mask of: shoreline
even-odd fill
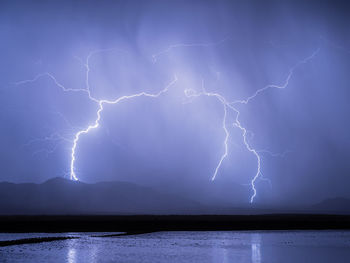
[[[69,232],[145,232],[168,231],[197,231],[246,230],[319,230],[350,229],[350,215],[299,214],[266,214],[264,215],[44,215],[0,216],[0,232],[5,233],[17,233],[40,232],[54,233]]]

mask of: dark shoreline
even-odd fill
[[[37,216],[0,216],[0,232],[23,232],[84,232],[144,232],[167,231],[208,231],[231,230],[315,230],[338,229],[350,229],[350,215],[326,215],[304,214],[270,214],[266,215],[135,215],[131,216],[123,215],[116,216],[110,215],[69,215],[63,216],[59,215]]]
[[[16,245],[31,244],[43,243],[48,242],[58,241],[65,240],[74,239],[78,239],[78,237],[40,237],[36,238],[31,238],[19,239],[3,241],[0,241],[0,247],[12,246]]]

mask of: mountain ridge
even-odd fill
[[[115,181],[90,184],[79,181],[73,181],[58,177],[56,177],[39,184],[30,183],[18,184],[3,182],[0,183],[0,214],[98,214],[102,213],[129,214],[162,213],[166,214],[171,213],[180,213],[183,211],[192,212],[200,208],[202,205],[194,201],[171,194],[161,193],[151,188],[137,185],[132,183]]]
[[[141,186],[130,182],[118,181],[87,183],[80,181],[74,181],[60,177],[55,177],[40,183],[22,183],[0,182],[0,215],[82,215],[105,214],[123,215],[154,214],[161,214],[165,215],[170,214],[188,215],[199,214],[242,214],[251,215],[258,214],[291,213],[336,214],[350,214],[350,199],[339,197],[326,199],[313,205],[284,208],[273,207],[261,204],[257,204],[247,207],[242,206],[238,207],[228,206],[224,204],[215,206],[185,197],[180,194],[169,193],[165,193],[146,186]]]

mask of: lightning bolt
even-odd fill
[[[85,129],[78,131],[75,135],[71,152],[71,153],[70,176],[72,180],[78,180],[77,176],[75,172],[76,150],[81,135],[89,133],[92,130],[98,128],[100,124],[101,114],[104,108],[104,104],[117,104],[125,100],[128,100],[143,96],[147,97],[156,98],[168,91],[169,87],[176,83],[177,79],[176,75],[175,74],[174,78],[175,79],[169,83],[165,88],[157,93],[153,94],[145,92],[141,92],[136,94],[125,96],[120,97],[114,100],[98,100],[94,99],[94,101],[96,100],[97,101],[99,106],[97,112],[97,117],[95,120],[94,124],[90,125]]]
[[[94,51],[89,54],[86,59],[85,62],[79,58],[75,57],[82,63],[85,68],[85,88],[77,89],[67,88],[63,85],[55,78],[53,74],[47,72],[39,74],[33,78],[16,82],[11,84],[17,85],[21,85],[35,82],[44,77],[48,77],[53,81],[55,85],[65,92],[83,92],[87,94],[89,99],[93,102],[98,104],[95,121],[87,127],[76,132],[74,136],[73,143],[71,150],[70,175],[70,179],[75,181],[79,180],[75,171],[76,153],[79,141],[82,135],[87,134],[92,130],[98,128],[100,125],[101,115],[104,109],[104,104],[117,104],[123,101],[128,100],[134,99],[138,97],[144,97],[157,98],[167,91],[170,87],[176,83],[178,79],[176,75],[174,75],[174,79],[163,89],[156,93],[140,92],[135,94],[122,96],[118,98],[112,100],[104,99],[98,99],[92,96],[91,91],[89,79],[90,71],[90,61],[91,57],[99,53],[104,52],[115,50],[123,51],[115,48],[111,48],[109,49],[103,49]],[[29,145],[36,142],[43,141],[56,141],[58,140],[71,141],[57,133],[51,135],[41,139],[34,139],[26,144]],[[57,146],[55,146],[50,150],[43,150],[48,153],[51,153],[55,150]]]
[[[88,93],[89,99],[97,103],[98,103],[98,109],[96,113],[96,118],[94,124],[90,125],[85,129],[83,129],[77,132],[74,137],[73,144],[71,151],[70,176],[71,180],[79,180],[75,172],[76,152],[77,147],[80,137],[84,134],[88,134],[92,130],[98,128],[100,124],[101,114],[104,108],[104,104],[117,104],[125,100],[128,100],[143,96],[147,97],[156,98],[168,91],[169,87],[176,83],[177,79],[176,75],[174,76],[174,80],[169,83],[165,88],[157,93],[153,94],[145,92],[142,92],[131,95],[123,96],[118,98],[114,100],[110,100],[102,99],[98,100],[91,95],[90,88],[89,76],[90,70],[90,64],[89,62],[92,56],[99,53],[114,50],[116,49],[102,49],[104,50],[99,50],[91,52],[87,57],[85,63],[82,64],[85,66],[86,72],[86,76],[85,81],[86,89],[83,89]]]
[[[306,63],[317,55],[320,50],[319,48],[308,57],[300,61],[291,67],[285,80],[282,85],[269,85],[257,90],[250,96],[244,99],[236,100],[231,102],[222,95],[216,92],[209,92],[204,89],[204,81],[202,81],[202,91],[197,91],[193,89],[185,89],[184,92],[186,98],[192,101],[192,99],[204,96],[211,97],[216,99],[223,105],[222,129],[224,130],[225,136],[223,143],[224,147],[224,151],[219,160],[212,175],[211,180],[215,180],[223,163],[228,156],[229,148],[228,143],[230,135],[227,118],[229,111],[236,115],[231,127],[237,128],[241,131],[243,144],[247,150],[255,156],[257,163],[256,171],[254,176],[249,183],[252,190],[252,194],[250,198],[250,203],[253,203],[257,193],[256,183],[258,179],[271,181],[262,176],[261,167],[261,160],[260,151],[257,150],[249,143],[248,138],[249,131],[240,122],[240,112],[236,105],[246,105],[262,93],[270,89],[286,89],[295,71],[301,65]],[[136,94],[122,96],[113,100],[105,99],[99,99],[92,96],[89,80],[90,69],[89,62],[92,56],[98,53],[108,51],[114,49],[105,49],[92,52],[87,57],[85,61],[79,59],[85,68],[85,88],[81,89],[75,89],[67,88],[60,84],[52,74],[47,72],[36,76],[35,78],[14,83],[20,85],[34,82],[43,77],[49,77],[54,83],[54,84],[65,92],[82,92],[87,94],[89,99],[98,105],[94,122],[85,128],[79,130],[75,133],[71,150],[70,175],[71,180],[78,180],[75,167],[76,157],[76,152],[81,136],[88,134],[90,131],[99,127],[102,113],[106,104],[118,104],[123,101],[132,100],[139,97],[143,97],[158,98],[177,82],[177,76],[175,75],[173,80],[163,89],[156,93],[149,93],[144,91]],[[153,62],[156,62],[158,57],[164,54],[168,53],[177,48],[198,47],[206,47],[219,45],[228,39],[227,38],[214,43],[200,44],[180,44],[172,45],[160,52],[152,55]],[[56,135],[52,139],[60,138],[60,136]]]
[[[286,79],[282,85],[273,85],[271,84],[257,90],[250,96],[245,99],[237,100],[230,102],[222,95],[218,93],[208,92],[204,89],[203,79],[202,82],[202,91],[198,92],[193,89],[186,89],[184,92],[186,97],[190,99],[197,97],[203,96],[214,97],[222,104],[224,112],[223,116],[222,125],[222,129],[224,130],[225,136],[223,144],[224,144],[224,151],[220,158],[211,179],[213,182],[216,178],[224,160],[225,160],[228,155],[228,141],[230,134],[227,125],[227,114],[230,109],[236,116],[232,125],[234,127],[239,129],[242,133],[243,143],[248,151],[252,153],[255,157],[257,162],[257,166],[255,174],[250,183],[252,194],[250,198],[250,203],[253,203],[255,198],[257,194],[256,182],[259,178],[270,181],[266,178],[262,177],[261,166],[261,157],[258,150],[257,150],[249,143],[247,138],[248,130],[241,124],[240,119],[240,110],[234,105],[241,104],[247,105],[251,100],[255,99],[258,95],[272,88],[277,89],[285,89],[289,84],[289,82],[293,75],[295,70],[301,65],[306,63],[310,60],[314,58],[320,50],[320,48],[318,48],[309,56],[302,60],[298,62],[292,67],[290,69]]]

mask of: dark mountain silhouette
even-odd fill
[[[77,182],[57,177],[49,180],[41,184],[27,183],[16,184],[6,182],[0,183],[0,215],[68,215],[73,214],[77,215],[96,214],[214,214],[257,214],[290,213],[341,214],[350,214],[350,199],[340,198],[327,199],[319,203],[312,206],[301,208],[289,208],[267,207],[259,205],[249,206],[239,206],[233,207],[223,202],[222,205],[214,205],[207,202],[204,205],[181,194],[174,193],[170,194],[161,192],[148,187],[140,186],[136,184],[124,182],[101,182],[93,184],[89,184],[77,181]]]
[[[18,184],[4,182],[0,184],[0,214],[102,214],[188,214],[194,213],[202,208],[200,204],[191,200],[172,194],[161,193],[150,188],[139,186],[135,184],[123,182],[103,182],[91,184],[76,182],[61,178],[53,178],[41,184],[26,183]]]

